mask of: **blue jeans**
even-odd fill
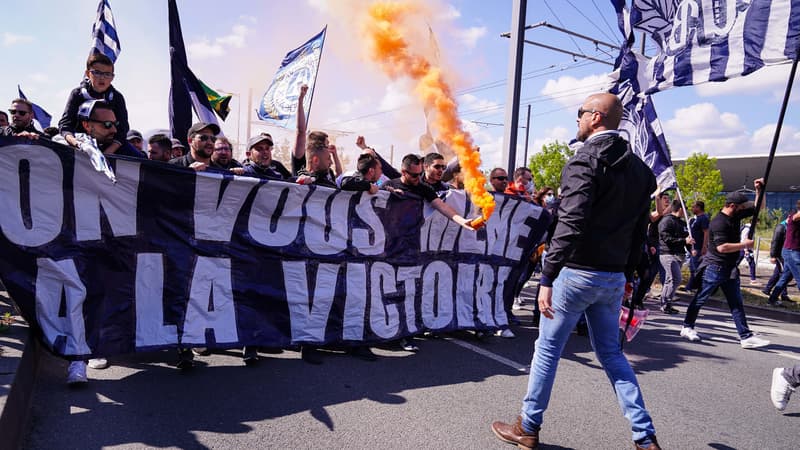
[[[564,268],[554,283],[552,299],[554,319],[541,318],[538,338],[536,342],[526,396],[523,401],[522,414],[522,426],[529,431],[538,430],[542,424],[544,412],[548,405],[559,360],[565,345],[579,318],[585,313],[587,319],[592,346],[614,389],[624,416],[630,421],[634,442],[656,433],[650,416],[646,409],[636,377],[621,349],[619,339],[619,315],[625,280],[623,273],[598,272]]]
[[[689,260],[689,264],[690,274],[689,278],[686,283],[687,290],[691,287],[694,281],[699,264],[701,259],[700,250],[697,250],[697,256],[692,256],[690,253]]]
[[[798,288],[800,288],[800,250],[792,250],[784,248],[781,255],[784,263],[783,273],[771,292],[769,299],[770,304],[776,302],[780,293],[784,291],[790,281],[792,275],[798,282]]]
[[[740,287],[740,278],[737,268],[727,268],[716,265],[708,265],[704,271],[702,285],[688,307],[684,321],[684,327],[693,328],[700,310],[711,295],[719,288],[723,291],[729,306],[740,339],[747,339],[753,335],[747,324]]]

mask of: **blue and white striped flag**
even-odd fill
[[[634,0],[629,13],[621,6],[625,0],[611,0],[618,13],[621,27],[625,33],[641,31],[656,42],[660,49],[659,53],[648,60],[638,57],[626,58],[621,67],[620,79],[636,80],[641,92],[652,93],[676,86],[686,86],[712,81],[724,81],[730,78],[748,75],[764,66],[790,62],[797,58],[800,41],[800,1],[793,0]]]
[[[676,178],[670,153],[650,95],[638,95],[630,81],[626,80],[615,85],[610,92],[616,94],[620,99],[623,105],[623,117],[619,126],[620,134],[629,142],[632,151],[650,167],[656,177],[658,185],[661,191],[676,187]]]
[[[106,55],[113,62],[115,62],[121,50],[116,28],[111,8],[108,0],[100,0],[97,11],[97,17],[92,29],[92,47],[89,55],[99,53]]]
[[[308,120],[312,98],[326,33],[327,26],[322,31],[302,45],[286,54],[279,69],[261,100],[257,113],[260,120],[273,122],[275,125],[286,126],[296,117],[297,103],[301,85],[305,84],[309,86],[303,105]]]

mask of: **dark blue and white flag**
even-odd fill
[[[299,47],[286,54],[276,74],[261,101],[257,112],[259,119],[272,122],[277,125],[285,127],[295,119],[297,111],[297,102],[301,86],[305,84],[309,86],[304,102],[304,108],[307,122],[313,95],[313,91],[320,63],[327,26],[321,32]]]
[[[786,63],[796,59],[800,42],[800,1],[790,0],[633,0],[631,11],[624,9],[624,0],[613,0],[624,34],[643,32],[660,47],[659,53],[648,60],[636,54],[622,63],[620,79],[637,80],[639,92],[652,93],[676,86],[686,86],[712,81],[724,81],[730,78],[747,75],[765,66]]]
[[[175,0],[169,0],[168,5],[169,29],[171,68],[171,81],[169,107],[170,126],[172,137],[178,139],[186,145],[188,131],[194,121],[192,114],[193,109],[200,122],[219,124],[206,94],[199,80],[189,68],[177,6]]]
[[[52,117],[49,113],[35,103],[31,102],[35,122],[38,122],[39,126],[42,130],[50,126]],[[20,98],[30,101],[21,90],[21,88],[18,84],[18,93]]]
[[[120,42],[118,37],[114,19],[110,5],[108,0],[100,0],[97,11],[97,17],[92,29],[92,47],[89,54],[100,53],[110,58],[112,62],[115,62],[121,50]]]
[[[616,85],[611,91],[619,97],[623,105],[623,116],[619,128],[620,133],[629,143],[633,152],[643,160],[656,176],[658,185],[661,191],[676,187],[676,178],[670,153],[650,95],[638,95],[631,82],[627,80]]]

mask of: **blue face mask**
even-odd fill
[[[549,194],[545,197],[545,201],[546,205],[551,205],[555,202],[555,198],[553,194]]]

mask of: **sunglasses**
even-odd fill
[[[495,176],[497,177],[492,177],[492,179],[503,181],[507,181],[508,179],[508,177],[506,176]]]
[[[107,72],[96,70],[90,70],[89,72],[96,77],[101,78],[112,78],[116,75],[112,72]]]
[[[406,174],[412,178],[417,178],[423,173],[421,172],[415,172],[405,171]]]
[[[440,164],[433,165],[433,168],[439,170],[444,170],[448,167],[445,165],[441,164]]]
[[[30,113],[27,111],[12,109],[10,109],[8,110],[11,115],[16,115],[25,116]]]
[[[590,109],[584,109],[580,107],[577,113],[577,117],[580,118],[586,113],[590,113],[592,114],[597,113],[601,115],[601,116],[606,118],[607,114],[600,111],[598,111],[594,109],[588,110]]]
[[[205,142],[210,140],[212,143],[216,141],[217,137],[215,136],[210,135],[206,135],[200,134],[202,135],[196,135],[196,136],[201,142]]]
[[[222,147],[217,147],[216,146],[215,151],[222,151],[227,152],[231,151],[231,148],[227,146],[220,146]]]
[[[94,122],[99,123],[105,128],[107,129],[111,129],[113,127],[118,127],[119,125],[119,121],[112,121],[108,120],[104,121],[93,119],[89,119],[90,122]]]

